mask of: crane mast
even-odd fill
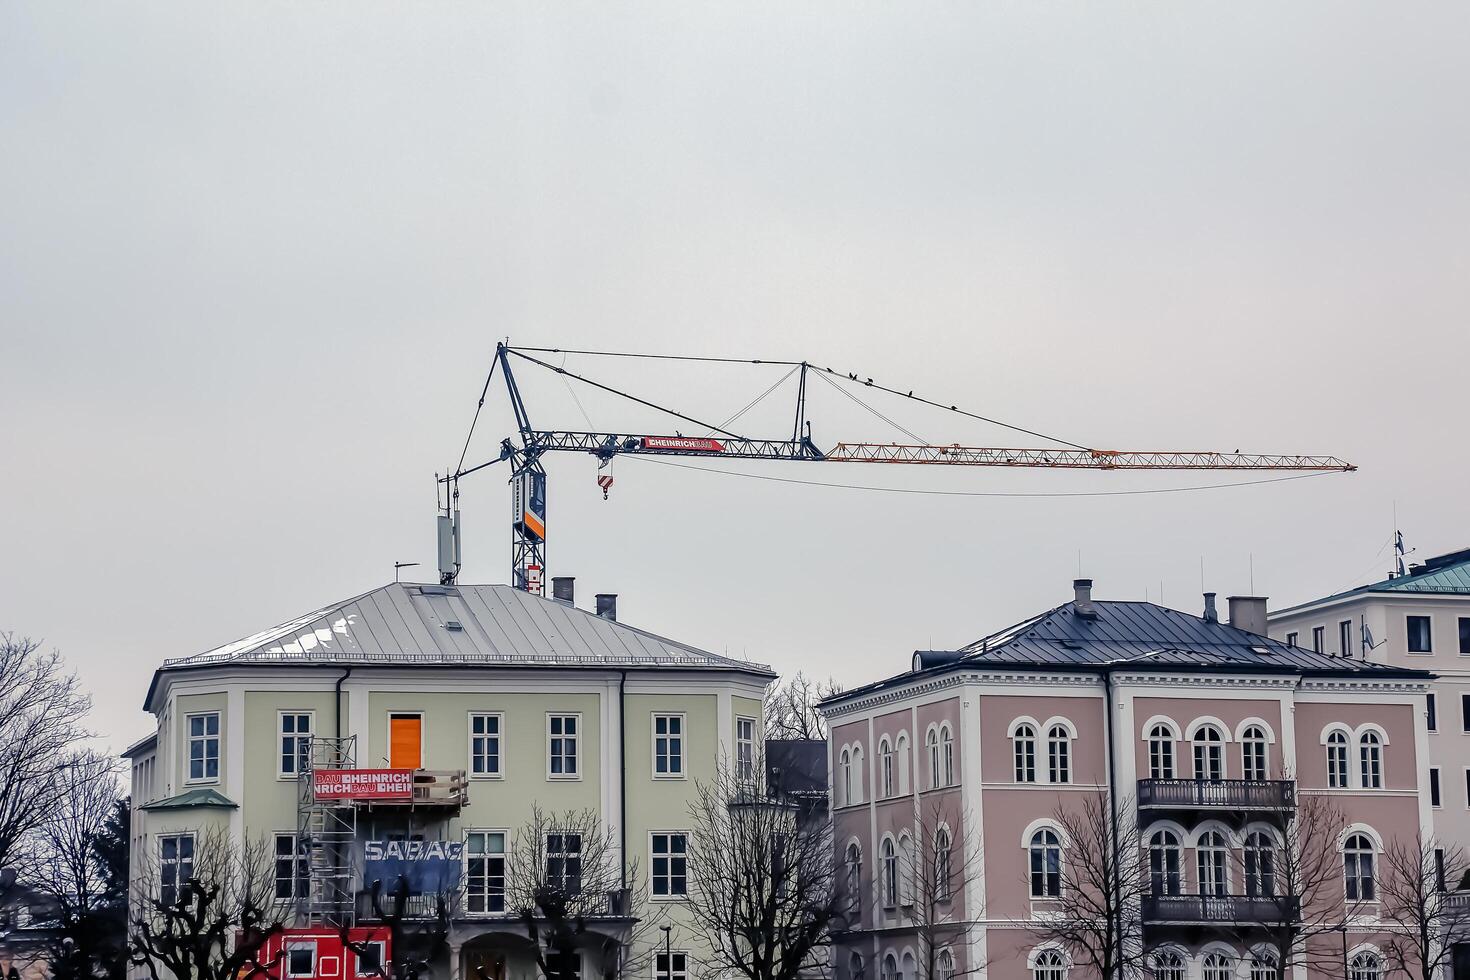
[[[508,464],[512,489],[511,552],[513,586],[541,594],[545,583],[547,476],[541,457],[553,451],[593,455],[604,468],[617,456],[705,457],[722,459],[1066,469],[1151,471],[1201,470],[1351,472],[1357,467],[1334,456],[1226,453],[1203,451],[1125,451],[1090,448],[1043,435],[1061,445],[1056,448],[1007,448],[924,443],[838,442],[825,451],[814,443],[807,414],[809,374],[832,383],[823,373],[939,408],[944,405],[805,362],[686,358],[663,355],[613,355],[608,352],[579,351],[574,353],[788,365],[797,376],[797,393],[791,438],[750,439],[533,357],[532,352],[548,349],[518,348],[499,343],[474,417],[477,422],[497,368],[501,373],[517,427],[517,437],[502,439],[499,456],[467,468],[463,466],[475,426],[473,422],[458,465],[440,477],[439,558],[441,583],[453,584],[462,565],[458,480],[500,462]],[[511,365],[511,356],[705,429],[706,434],[578,431],[534,428]],[[949,411],[996,424],[1004,424],[948,405]],[[611,484],[611,475],[598,477],[605,495]],[[1032,435],[1042,435],[1016,426],[1005,426]]]

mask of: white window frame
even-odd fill
[[[878,747],[879,769],[879,799],[892,799],[896,794],[895,758],[893,749],[888,737],[885,735],[880,738]]]
[[[353,952],[354,974],[358,977],[381,977],[386,973],[388,966],[385,940],[369,940],[358,945],[365,947],[377,946],[379,950],[379,960],[380,968],[364,971],[361,964],[361,953],[355,950]]]
[[[736,737],[736,764],[737,778],[743,783],[753,782],[755,777],[755,741],[756,719],[748,716],[737,716],[735,721]]]
[[[310,741],[315,732],[316,713],[314,709],[278,709],[277,714],[277,746],[276,759],[278,779],[289,780],[298,779],[303,769],[310,769]],[[299,731],[285,732],[285,720],[289,717],[295,720],[303,716],[307,718],[308,729],[305,733],[306,743],[306,750],[303,757],[302,746],[297,743],[293,756],[296,767],[296,771],[288,771],[282,767],[287,755],[286,743],[289,739],[299,743],[303,733]]]
[[[273,896],[278,903],[288,904],[304,900],[309,897],[310,877],[309,854],[302,846],[297,833],[293,831],[277,831],[272,836],[272,864]],[[280,894],[280,886],[284,880],[279,873],[284,857],[281,852],[279,846],[282,839],[289,839],[291,843],[290,857],[291,861],[290,894],[284,896]]]
[[[318,945],[316,939],[293,939],[286,942],[283,976],[290,978],[310,978],[316,976],[318,961]],[[292,953],[302,949],[310,951],[311,957],[310,968],[305,972],[297,972],[292,967]]]
[[[665,950],[659,947],[652,958],[653,970],[653,980],[689,980],[690,951],[686,949],[675,949]],[[667,955],[669,957],[668,970],[660,970],[659,961]],[[676,958],[683,958],[683,969],[675,969]]]
[[[185,714],[184,732],[186,748],[185,754],[186,784],[218,784],[222,778],[223,766],[222,741],[223,725],[223,713],[218,710],[210,710]],[[193,777],[193,745],[196,740],[204,743],[204,753],[201,760],[207,774],[209,757],[208,752],[209,741],[214,741],[215,776]],[[196,718],[208,719],[214,717],[216,730],[213,735],[208,734],[208,721],[205,722],[205,734],[198,736],[192,735],[192,720]]]
[[[683,780],[687,778],[688,764],[688,734],[687,715],[683,712],[652,712],[650,722],[651,771],[653,779],[662,780]],[[667,740],[664,754],[672,764],[676,759],[679,768],[678,772],[667,771],[661,774],[658,770],[660,739]],[[660,718],[666,721],[678,721],[678,734],[668,731],[663,735],[658,734],[658,725]]]
[[[1442,771],[1440,766],[1430,766],[1429,771],[1430,777],[1429,788],[1430,802],[1433,809],[1442,809],[1443,799]]]
[[[558,781],[576,781],[582,779],[581,748],[584,729],[582,723],[582,712],[547,711],[545,730],[546,734],[545,749],[546,779]],[[553,772],[552,764],[553,754],[552,750],[553,740],[558,738],[564,740],[570,738],[573,743],[573,764],[576,771],[572,773],[559,773]],[[552,723],[554,719],[569,719],[575,719],[576,732],[571,737],[564,733],[560,735],[554,735],[552,731]],[[564,759],[567,753],[563,752],[560,757]]]
[[[680,902],[688,900],[689,888],[688,861],[690,832],[686,830],[658,830],[649,832],[648,839],[649,854],[648,895],[650,901],[663,902]],[[667,879],[667,887],[671,890],[661,893],[657,891],[659,875],[655,868],[655,863],[660,857],[655,851],[655,838],[667,838],[667,850],[663,856],[669,860],[669,866],[662,877]],[[681,894],[673,892],[672,888],[675,878],[672,865],[673,860],[676,856],[683,856],[685,863],[683,876],[684,890]],[[682,837],[684,848],[681,855],[673,850],[674,837]]]
[[[169,904],[177,902],[192,875],[196,854],[197,840],[192,832],[160,834],[157,839],[159,862],[158,894],[160,901]],[[177,843],[176,856],[172,861],[166,859],[163,854],[165,840],[173,840],[180,843],[188,839],[190,846],[190,854],[187,862],[177,856]],[[166,876],[171,868],[174,879],[173,883],[174,895],[169,899],[165,894],[165,884]],[[190,872],[186,875],[182,869],[186,864]]]
[[[1072,736],[1068,728],[1059,721],[1048,723],[1046,734],[1047,752],[1047,767],[1048,783],[1055,785],[1068,785],[1072,783]]]
[[[464,873],[464,897],[465,916],[475,919],[508,915],[507,898],[507,879],[509,871],[511,832],[504,828],[482,828],[476,827],[465,830]],[[472,854],[469,845],[471,835],[484,835],[487,839],[492,835],[499,835],[501,839],[501,850],[497,852],[487,850],[480,855],[488,861],[491,856],[498,854],[502,862],[500,894],[501,909],[497,911],[489,908],[491,891],[487,886],[485,890],[486,908],[480,911],[471,911],[469,907],[470,901],[470,884],[472,880],[469,867],[470,861],[477,856]],[[484,877],[487,883],[493,876],[488,874],[488,869]]]
[[[500,711],[476,711],[468,712],[467,722],[468,778],[482,780],[488,779],[495,780],[505,778],[505,730],[504,713]],[[494,738],[496,746],[496,769],[492,772],[479,772],[475,771],[476,757],[476,740],[486,740]],[[478,719],[495,719],[495,735],[475,732],[475,724]],[[549,768],[549,740],[548,742],[548,770]],[[548,733],[550,725],[548,720]]]
[[[948,787],[957,785],[955,774],[954,751],[955,740],[953,736],[953,731],[947,722],[940,724],[939,732],[941,753],[941,759],[943,767],[943,786]]]
[[[1028,720],[1014,725],[1010,737],[1012,745],[1012,771],[1013,781],[1021,785],[1035,784],[1039,781],[1036,761],[1037,751],[1037,743],[1036,726]],[[1029,734],[1022,735],[1023,727]]]
[[[1405,642],[1405,654],[1412,656],[1432,656],[1434,652],[1434,636],[1433,616],[1428,614],[1414,613],[1404,613]],[[1415,651],[1410,649],[1410,640],[1409,623],[1411,619],[1422,619],[1426,621],[1427,627],[1427,649]]]

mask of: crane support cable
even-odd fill
[[[798,371],[799,365],[790,369],[775,382],[749,402],[733,415],[723,421],[720,425],[725,426],[732,424],[766,398],[794,374]],[[706,434],[715,431],[711,429]]]
[[[915,442],[929,445],[930,443],[886,416],[854,394],[839,385],[825,374],[818,372],[817,377],[826,383],[840,394],[853,402],[893,428],[901,432]]]
[[[726,435],[736,439],[745,438],[723,428],[694,418],[575,373],[530,356],[515,348],[507,348],[508,352],[560,375],[572,378],[599,389],[655,410]]]
[[[498,358],[492,358],[490,367],[469,428],[460,458],[455,468],[457,476],[462,474],[464,462],[479,417],[483,408],[494,373]]]
[[[507,347],[513,352],[526,351],[530,352],[659,360],[760,365],[799,366],[803,363],[798,361],[685,355],[670,355],[629,352],[602,351],[533,347]]]

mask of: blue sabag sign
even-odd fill
[[[464,852],[463,841],[369,840],[364,843],[364,882],[381,881],[385,893],[392,892],[400,877],[406,878],[411,892],[425,894],[445,891],[458,887]]]

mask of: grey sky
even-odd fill
[[[1047,499],[924,497],[780,485],[624,460],[603,503],[589,458],[551,460],[551,573],[578,575],[579,592],[620,591],[623,619],[690,642],[857,682],[902,668],[914,647],[949,647],[1064,599],[1081,558],[1103,598],[1153,598],[1197,609],[1201,555],[1212,590],[1257,590],[1289,603],[1383,572],[1392,509],[1421,555],[1466,544],[1464,431],[1470,270],[1470,7],[1460,3],[1116,4],[118,4],[6,3],[0,19],[0,627],[43,637],[72,659],[96,695],[95,725],[118,747],[148,729],[140,702],[151,668],[391,580],[393,560],[432,562],[432,472],[455,458],[495,342],[812,359],[1096,446],[1336,453],[1362,466],[1358,474],[1199,494]],[[832,482],[948,489],[1061,491],[1218,483],[1213,474],[1125,476],[764,464],[739,471]],[[779,375],[582,364],[697,415],[728,416]],[[469,582],[506,579],[506,490],[498,474],[465,486]],[[817,440],[902,437],[818,388]],[[1006,445],[1022,437],[899,409],[899,419],[926,438]],[[535,394],[549,425],[583,421],[555,381]],[[472,454],[490,456],[509,419],[494,399]],[[600,426],[644,419],[593,398],[583,405]],[[779,434],[784,407],[750,422]]]

